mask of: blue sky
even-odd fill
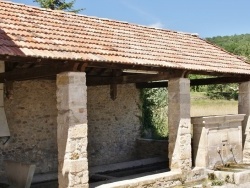
[[[229,35],[250,33],[250,0],[76,0],[75,8],[84,8],[86,9],[80,13],[85,15],[118,20],[143,25],[150,26],[179,31],[193,33],[198,33],[202,37],[211,37],[220,35],[221,36]],[[30,5],[38,5],[32,1],[34,0],[13,0],[11,1]]]

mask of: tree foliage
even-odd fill
[[[249,59],[250,61],[250,34],[242,34],[242,35],[224,36],[220,36],[209,38],[207,38],[208,41],[219,46],[223,48],[227,51],[234,54],[239,56],[246,57],[248,61]]]
[[[249,61],[250,59],[250,34],[241,34],[243,35],[224,36],[220,36],[209,38],[207,38],[208,41],[223,48],[224,49],[229,52],[242,57],[244,59]],[[223,84],[219,84],[215,85],[211,85],[207,86],[207,92],[206,90],[207,96],[208,96],[212,99],[233,99],[237,100],[238,96],[238,85],[236,84],[227,84],[221,85]]]
[[[66,11],[78,13],[79,12],[84,9],[73,9],[73,8],[75,1],[76,0],[69,1],[71,2],[67,2],[64,0],[34,0],[34,2],[37,2],[42,8],[46,8],[54,10],[64,10]]]
[[[207,96],[211,99],[223,99],[232,100],[230,99],[237,100],[238,98],[238,84],[217,84],[215,85],[209,85],[207,86],[207,90],[206,92]]]
[[[168,133],[167,106],[167,89],[165,88],[155,88],[151,89],[143,89],[141,90],[142,110],[141,125],[142,123],[142,137],[147,138],[161,139],[166,138]]]

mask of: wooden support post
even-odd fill
[[[116,80],[115,80],[118,75],[118,71],[116,70],[112,70],[112,75],[113,79],[110,85],[110,96],[113,101],[117,98],[117,85]]]

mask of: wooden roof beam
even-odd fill
[[[216,78],[212,78],[200,79],[196,79],[190,80],[190,85],[193,86],[207,85],[220,84],[238,83],[249,81],[250,81],[250,77],[218,77]],[[137,88],[159,88],[168,87],[168,82],[166,81],[162,81],[164,82],[157,82],[145,83],[147,82],[142,83],[138,83],[136,84]]]
[[[23,69],[16,69],[13,71],[8,72],[0,73],[0,83],[3,83],[7,81],[14,81],[29,80],[42,78],[54,76],[59,73],[62,72],[69,71],[73,71],[73,69],[72,65],[66,64],[68,65],[58,66],[47,66],[31,68]]]

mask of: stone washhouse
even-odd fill
[[[237,151],[236,161],[250,163],[249,115],[250,111],[250,65],[245,61],[204,40],[193,34],[153,28],[107,19],[86,16],[60,11],[53,11],[0,0],[0,139],[0,182],[4,182],[8,179],[11,183],[26,186],[36,182],[55,179],[60,188],[73,187],[159,187],[169,187],[206,178],[206,170],[216,163],[215,158],[207,157],[216,148],[221,155],[232,150]],[[125,167],[146,164],[153,160],[157,161],[157,155],[153,155],[155,147],[145,148],[153,144],[140,139],[140,87],[168,87],[168,109],[169,136],[168,143],[164,142],[160,143],[158,155],[164,157],[163,164],[170,169],[161,173],[131,176],[122,182],[122,178],[112,179],[112,175],[97,172],[117,170],[117,165]],[[190,85],[216,84],[217,83],[239,83],[239,115],[190,118]],[[228,132],[236,132],[232,137],[224,132],[217,143],[210,141],[219,136],[212,131],[224,129]],[[214,78],[194,80],[188,78],[188,74],[210,75]],[[194,139],[196,143],[191,148],[191,121],[194,126]],[[107,181],[90,182],[92,175],[102,179]],[[213,133],[206,136],[205,131]]]

